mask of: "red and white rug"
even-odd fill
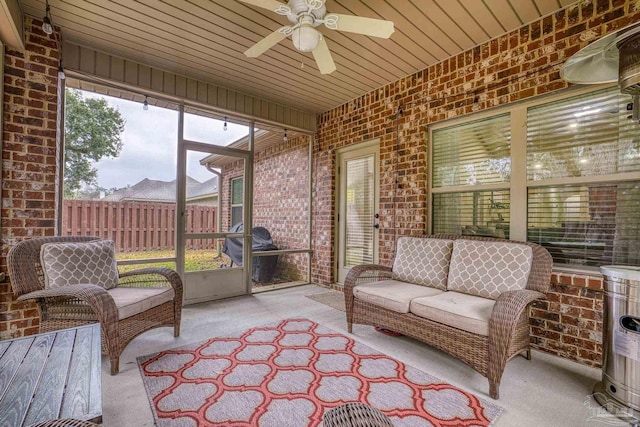
[[[443,426],[488,426],[500,415],[502,408],[372,349],[352,339],[306,319],[288,319],[229,336],[213,338],[206,341],[138,358],[139,365],[157,424],[162,427],[231,426],[299,427],[320,425],[324,411],[344,403],[358,401],[376,407],[392,419],[394,425],[410,427]]]

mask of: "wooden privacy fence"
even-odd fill
[[[119,202],[84,200],[63,200],[62,235],[90,235],[112,240],[115,242],[117,252],[132,252],[175,249],[175,235],[176,205],[171,203],[135,202]],[[216,231],[216,208],[212,206],[187,205],[186,233],[203,233]],[[210,239],[197,239],[187,241],[187,249],[213,249],[216,243]]]

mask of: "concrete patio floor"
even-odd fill
[[[324,288],[312,285],[302,286],[185,307],[183,312],[182,331],[180,338],[174,338],[170,328],[161,328],[143,334],[128,345],[121,358],[119,375],[110,376],[108,359],[103,357],[102,369],[103,397],[103,426],[133,427],[154,426],[154,421],[136,361],[136,357],[207,339],[222,332],[236,331],[287,318],[305,317],[346,335],[345,313],[304,297],[309,294],[327,292]],[[586,426],[625,425],[598,410],[590,396],[593,386],[600,377],[600,370],[588,367],[544,353],[534,351],[531,362],[519,356],[507,364],[500,390],[501,397],[496,403],[506,409],[494,425],[503,427]],[[446,354],[412,339],[404,337],[390,337],[376,332],[369,326],[355,325],[353,338],[375,349],[488,400],[488,381],[474,370]]]

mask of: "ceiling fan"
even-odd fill
[[[592,84],[617,82],[622,93],[630,94],[633,98],[632,113],[632,120],[640,122],[640,21],[605,36],[580,50],[565,62],[561,71],[562,78],[568,82],[582,84]]]
[[[290,35],[295,48],[302,52],[312,52],[321,74],[329,74],[337,69],[324,37],[316,28],[323,24],[329,29],[350,32],[388,39],[394,31],[394,23],[389,21],[349,15],[327,13],[324,0],[289,0],[287,5],[276,0],[239,0],[245,3],[266,9],[287,17],[292,24],[281,28],[275,31],[244,52],[247,57],[257,57]]]

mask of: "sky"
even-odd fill
[[[135,184],[145,178],[156,180],[170,181],[176,178],[178,115],[177,111],[156,107],[149,105],[149,109],[145,112],[142,103],[119,99],[90,92],[82,91],[84,98],[105,98],[110,105],[119,111],[126,121],[122,136],[123,146],[119,157],[102,159],[94,165],[98,171],[98,186],[108,189],[124,187]],[[223,122],[191,114],[185,114],[185,139],[219,145],[226,145],[248,134],[248,127],[228,122],[228,131],[223,131]],[[201,158],[206,157],[209,153],[189,152],[187,160],[187,174],[198,181],[202,182],[215,176],[198,163]]]

